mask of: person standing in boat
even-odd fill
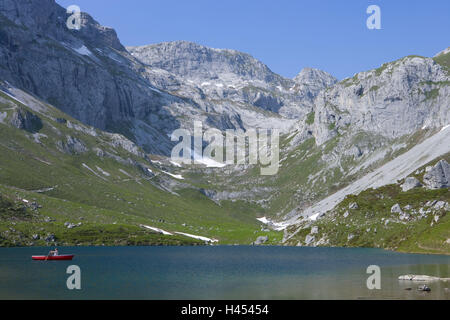
[[[59,253],[57,248],[55,248],[55,250],[49,252],[49,256],[58,256]]]

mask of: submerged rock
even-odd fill
[[[69,154],[79,154],[84,153],[88,151],[88,149],[82,140],[78,139],[69,135],[66,137],[66,141],[57,141],[56,145],[58,149],[62,152]]]
[[[426,285],[422,285],[420,286],[419,286],[417,290],[420,291],[429,292],[432,290]]]

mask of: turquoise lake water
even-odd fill
[[[0,299],[253,299],[257,300],[272,299],[450,299],[450,282],[440,281],[427,284],[432,290],[429,294],[415,290],[422,283],[398,281],[398,276],[405,274],[423,274],[450,278],[450,256],[405,254],[375,249],[353,248],[252,247],[246,246],[208,246],[199,247],[59,247],[60,254],[76,254],[73,261],[31,261],[31,255],[46,255],[49,248],[0,248]],[[365,271],[369,265],[378,265],[381,269],[381,290],[367,290],[366,282],[369,275]],[[69,265],[78,265],[81,270],[81,290],[69,290],[65,283],[70,275],[65,272]]]

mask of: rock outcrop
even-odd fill
[[[268,236],[260,236],[252,243],[255,245],[261,245],[265,243],[269,240]]]
[[[15,127],[19,129],[22,129],[32,133],[38,132],[43,126],[41,119],[36,115],[26,110],[25,110],[18,109],[14,111],[10,120],[10,124]]]
[[[450,82],[450,77],[445,68],[430,58],[414,56],[409,56],[391,63],[387,63],[377,69],[356,74],[353,78],[345,79],[326,91],[321,91],[316,100],[315,119],[313,131],[317,144],[322,144],[339,134],[362,131],[375,133],[391,139],[412,133],[425,127],[433,128],[440,128],[450,123],[450,86],[446,83]]]
[[[403,212],[399,204],[394,204],[396,205],[392,206],[391,211],[391,213],[401,213],[399,214],[403,213]]]
[[[446,160],[440,160],[437,164],[432,167],[428,168],[426,173],[424,175],[423,180],[426,187],[430,189],[434,189],[449,188],[450,186],[450,166]]]
[[[414,177],[407,177],[404,182],[401,186],[403,192],[405,192],[415,188],[421,187],[422,185],[418,179]]]

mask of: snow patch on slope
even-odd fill
[[[159,228],[149,226],[145,225],[140,225],[140,226],[153,231],[160,233],[164,235],[173,235],[173,234],[169,232]]]
[[[206,157],[201,157],[203,158],[196,159],[195,162],[199,164],[202,164],[208,167],[209,168],[221,168],[226,166],[226,164],[218,162],[210,158]]]
[[[164,173],[176,179],[180,180],[184,180],[184,177],[181,175],[176,175],[165,171],[161,171]]]
[[[108,181],[108,180],[101,176],[87,165],[84,163],[82,163],[82,167],[86,168],[88,170],[92,173],[99,178],[103,180]]]
[[[83,45],[79,48],[73,48],[73,50],[82,55],[89,56],[93,55],[92,52],[85,46]]]
[[[213,243],[218,242],[218,240],[217,239],[213,239],[202,236],[194,235],[186,233],[180,232],[174,232],[177,234],[184,235],[182,236],[190,237],[196,239]]]
[[[264,224],[269,226],[273,228],[274,230],[279,231],[286,229],[286,227],[290,224],[288,224],[284,222],[275,222],[265,217],[261,217],[263,218],[257,218],[257,220]]]

